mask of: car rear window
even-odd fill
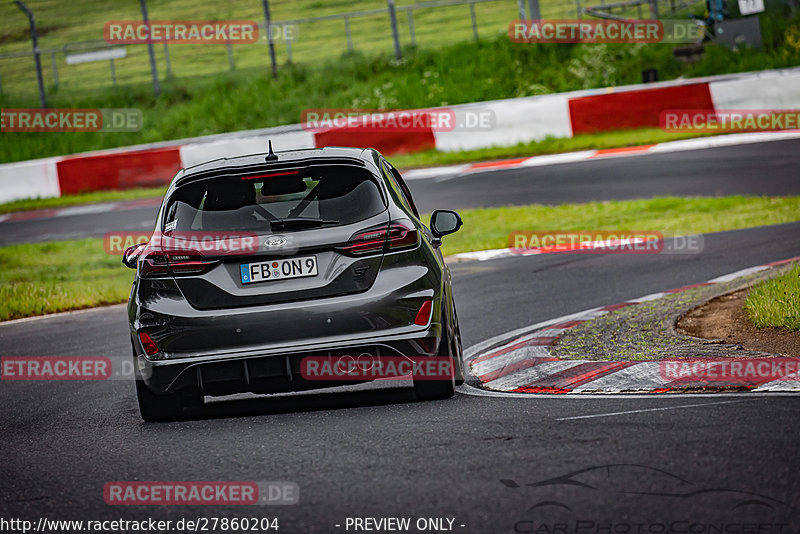
[[[297,170],[278,170],[247,175],[218,177],[191,182],[176,189],[168,200],[162,231],[166,233],[203,230],[225,231],[230,230],[273,231],[288,232],[351,224],[371,217],[387,209],[375,177],[365,168],[344,165],[315,166]]]

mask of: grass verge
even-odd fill
[[[795,264],[793,268],[784,275],[768,280],[754,287],[749,293],[745,302],[745,310],[749,318],[757,328],[772,327],[781,327],[795,331],[800,331],[800,264]]]
[[[60,197],[46,198],[23,199],[0,204],[0,214],[22,211],[62,207],[87,204],[122,201],[156,197],[163,197],[166,191],[166,186],[150,188],[141,188],[126,190],[98,191]]]
[[[134,272],[121,265],[120,257],[109,255],[104,251],[102,239],[88,238],[79,240],[15,245],[0,248],[0,321],[23,317],[123,302],[127,299]]]
[[[708,136],[712,134],[684,132],[680,133],[669,133],[657,128],[578,135],[572,138],[555,138],[549,137],[540,141],[524,143],[509,147],[495,147],[483,149],[455,152],[442,152],[434,150],[395,156],[389,158],[396,166],[405,169],[441,165],[447,165],[508,158],[523,157],[595,149],[617,148],[652,144],[682,139]],[[167,191],[165,186],[156,188],[143,188],[120,191],[101,191],[51,198],[24,199],[0,204],[0,214],[21,211],[103,202],[137,199],[161,196]]]
[[[455,152],[444,152],[433,150],[389,157],[393,164],[403,169],[474,162],[492,160],[552,154],[586,150],[631,147],[699,137],[707,137],[714,134],[695,132],[670,133],[657,128],[640,129],[577,135],[571,138],[560,138],[548,137],[543,140],[517,144],[509,147],[495,147]]]
[[[759,16],[763,40],[761,49],[746,47],[728,48],[722,44],[706,43],[702,58],[690,63],[675,59],[672,45],[658,43],[578,44],[522,44],[510,42],[506,32],[509,18],[478,42],[454,42],[434,47],[408,48],[399,62],[387,47],[382,53],[358,52],[330,57],[323,61],[296,62],[282,66],[278,79],[272,79],[265,68],[263,47],[247,48],[259,56],[259,66],[243,67],[231,72],[204,72],[192,69],[196,76],[183,74],[163,80],[160,97],[154,97],[144,48],[139,48],[138,57],[119,62],[120,85],[113,87],[70,87],[69,79],[87,80],[107,79],[107,74],[80,76],[82,67],[107,70],[106,62],[88,62],[63,70],[59,89],[48,89],[48,106],[54,108],[139,108],[144,116],[141,132],[6,132],[0,145],[0,162],[11,162],[101,149],[288,124],[300,123],[303,110],[318,108],[351,109],[413,109],[641,83],[642,69],[657,69],[660,81],[800,65],[800,15],[790,14],[788,5]],[[0,107],[6,109],[39,107],[35,82],[30,77],[30,58],[20,58],[21,92],[6,90],[14,76],[4,71]],[[136,64],[143,77],[125,78],[124,67]],[[190,64],[199,70],[209,64],[196,56]],[[23,46],[25,32],[20,31],[13,42]],[[173,57],[177,67],[180,46],[173,46]],[[513,18],[515,2],[503,3]],[[224,62],[224,45],[215,56]],[[211,52],[210,45],[201,45],[203,54]],[[468,13],[461,7],[462,19]],[[440,24],[443,33],[449,26]],[[130,3],[125,10],[136,9]]]
[[[667,236],[714,232],[796,221],[800,220],[800,197],[761,197],[731,196],[727,197],[661,197],[643,200],[596,202],[553,206],[535,205],[466,210],[461,213],[464,225],[458,232],[444,239],[443,254],[448,255],[460,252],[508,247],[508,234],[515,230],[646,230],[659,231]]]
[[[738,196],[715,198],[683,198],[665,197],[645,200],[601,202],[555,206],[536,205],[461,211],[465,225],[460,231],[444,240],[443,254],[447,254],[507,246],[507,234],[513,230],[573,230],[612,229],[659,230],[665,233],[702,233],[781,223],[800,220],[800,197],[771,198]],[[92,238],[73,241],[14,245],[0,248],[0,320],[4,320],[121,302],[128,298],[133,272],[122,265],[119,257],[104,253],[102,238]]]

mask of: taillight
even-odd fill
[[[138,270],[139,276],[144,278],[151,277],[168,276],[168,267],[166,255],[149,253],[145,252],[140,258],[138,264]]]
[[[395,221],[389,228],[387,241],[389,250],[397,250],[416,247],[418,243],[418,232],[414,226],[410,224],[406,225]]]
[[[165,276],[171,274],[176,276],[204,273],[211,266],[219,262],[215,260],[204,260],[201,255],[191,254],[178,254],[150,253],[139,260],[139,275],[143,278]]]
[[[153,341],[147,333],[141,332],[138,335],[147,356],[152,356],[158,353],[159,349],[155,342]]]
[[[201,256],[195,256],[182,254],[180,255],[168,255],[168,263],[172,272],[175,276],[201,273],[205,271],[211,266],[218,262],[214,260],[203,260]]]
[[[358,256],[405,249],[416,247],[418,243],[418,230],[409,222],[395,221],[388,225],[383,225],[360,231],[352,236],[346,245],[337,248],[338,252]]]
[[[428,325],[430,321],[432,313],[432,300],[426,300],[421,306],[415,318],[414,323],[415,325],[424,326]]]

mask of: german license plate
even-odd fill
[[[317,261],[316,256],[308,256],[306,257],[293,258],[250,263],[240,265],[241,280],[243,284],[317,276]]]

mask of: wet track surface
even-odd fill
[[[568,524],[565,532],[602,533],[609,523],[619,532],[670,532],[651,525],[664,524],[676,531],[711,532],[709,525],[767,524],[794,533],[800,524],[799,397],[791,396],[510,397],[476,397],[464,389],[450,401],[417,402],[406,384],[384,383],[365,391],[325,393],[229,401],[208,406],[197,420],[149,425],[140,421],[132,382],[114,380],[89,382],[3,382],[0,388],[2,442],[6,460],[0,463],[0,504],[4,517],[67,519],[242,517],[279,517],[282,532],[345,532],[346,517],[455,517],[454,532],[535,532],[552,532],[556,524]],[[694,255],[624,255],[537,256],[458,264],[451,267],[465,347],[510,330],[577,311],[703,281],[747,267],[800,255],[800,222],[790,224],[706,235],[704,252]],[[412,182],[418,199],[426,187],[431,198],[452,193],[448,207],[463,207],[487,182],[504,191],[530,172],[531,190],[508,194],[525,202],[544,201],[536,191],[556,191],[572,180],[585,186],[552,194],[548,202],[588,200],[594,187],[599,198],[623,198],[686,193],[692,178],[656,168],[658,180],[647,174],[646,157],[487,174],[440,182]],[[102,498],[105,482],[133,480],[286,480],[300,486],[300,504],[279,507],[108,506]],[[121,306],[0,326],[1,355],[128,355],[129,351],[125,310]],[[697,166],[722,169],[713,178],[698,184],[696,194],[787,194],[799,191],[797,141],[779,153],[760,144],[763,167],[773,171],[756,176],[709,161]],[[639,194],[625,195],[626,183],[616,183],[630,173],[638,173]],[[794,174],[783,167],[794,160]],[[663,182],[685,182],[683,188]]]
[[[797,171],[800,166],[800,140],[788,140],[691,151],[589,161],[523,169],[514,169],[409,181],[410,188],[420,211],[429,213],[435,209],[460,209],[534,203],[553,204],[602,200],[647,198],[664,195],[687,196],[760,195],[800,195],[800,182]],[[0,246],[13,243],[100,237],[110,231],[150,231],[159,206],[151,205],[146,207],[13,222],[0,222]]]

